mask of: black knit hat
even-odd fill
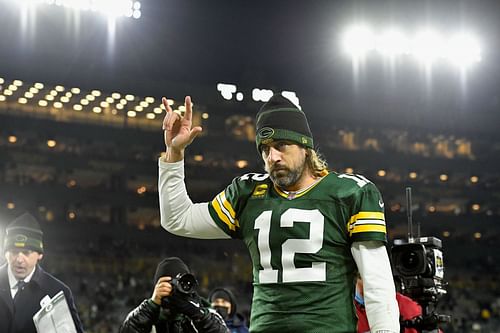
[[[164,276],[169,276],[174,278],[180,273],[190,273],[188,266],[180,259],[176,257],[169,257],[171,258],[166,258],[161,261],[158,265],[154,277],[154,286],[160,278]]]
[[[14,249],[26,249],[35,251],[43,254],[43,233],[38,222],[33,216],[28,213],[25,213],[12,221],[6,228],[6,235],[4,241],[4,252]]]
[[[233,315],[237,310],[237,304],[236,299],[234,295],[229,289],[223,288],[215,288],[209,293],[209,297],[208,298],[210,303],[212,303],[217,299],[223,299],[229,301],[231,304],[231,311],[228,315]]]
[[[260,152],[260,146],[277,140],[288,140],[308,148],[314,148],[312,134],[309,127],[307,119],[303,111],[301,110],[289,100],[280,94],[274,94],[269,101],[262,106],[256,116],[256,142],[257,148]]]

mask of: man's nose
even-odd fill
[[[275,162],[281,160],[281,154],[278,150],[273,147],[270,147],[269,149],[268,160],[271,161]]]

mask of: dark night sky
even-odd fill
[[[79,24],[61,8],[45,6],[37,12],[36,21],[30,20],[25,31],[21,29],[19,10],[7,1],[2,0],[0,15],[0,77],[17,78],[32,82],[36,81],[110,91],[121,91],[152,96],[193,94],[204,104],[210,96],[203,92],[208,86],[217,97],[215,87],[217,82],[235,83],[249,95],[252,87],[293,90],[300,96],[303,107],[324,116],[329,112],[356,119],[384,120],[400,118],[407,122],[418,121],[424,126],[435,118],[448,121],[450,126],[472,126],[478,128],[492,124],[492,119],[499,119],[500,68],[498,59],[499,5],[492,1],[284,1],[259,1],[225,0],[218,1],[142,0],[142,16],[139,20],[123,19],[117,23],[115,44],[110,47],[105,18],[87,13],[81,14]],[[483,40],[483,61],[469,73],[464,89],[456,71],[447,66],[435,68],[432,77],[432,85],[426,84],[421,70],[412,61],[403,61],[394,72],[389,72],[378,56],[368,60],[355,86],[349,59],[342,55],[339,46],[339,35],[345,25],[358,19],[376,26],[386,26],[390,23],[412,32],[425,23],[445,32],[453,32],[462,26],[471,27]]]

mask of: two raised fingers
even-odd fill
[[[176,120],[181,118],[181,115],[178,113],[173,111],[169,104],[168,105],[168,100],[164,97],[163,96],[162,101],[162,102],[166,110],[166,115],[163,121],[163,129],[166,130],[171,130],[173,125],[174,124]],[[185,110],[184,119],[190,122],[192,119],[192,104],[190,96],[186,96],[185,99]]]

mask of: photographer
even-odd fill
[[[208,302],[200,298],[195,290],[197,285],[196,280],[182,260],[175,257],[165,259],[158,264],[154,279],[155,284],[152,297],[143,301],[140,305],[129,313],[120,328],[120,333],[188,333],[192,332],[205,333],[227,333],[228,330],[222,318],[213,310],[209,308]]]

